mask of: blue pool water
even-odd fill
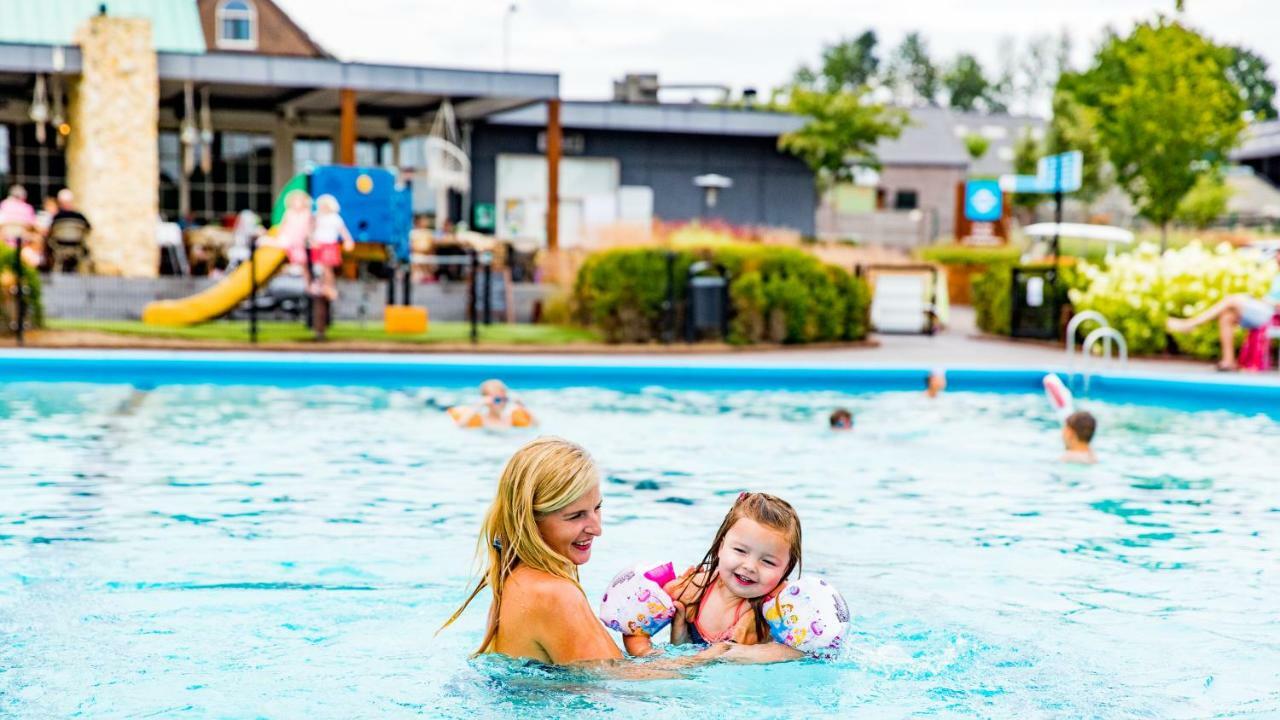
[[[586,444],[604,468],[605,530],[582,582],[594,599],[615,570],[638,559],[665,557],[687,564],[702,556],[727,506],[742,489],[773,491],[794,503],[805,525],[805,571],[834,579],[854,609],[854,637],[840,660],[764,667],[713,666],[673,679],[639,682],[608,681],[467,656],[482,634],[484,603],[437,637],[434,631],[464,596],[478,524],[504,460],[532,434],[463,433],[437,409],[469,396],[460,387],[279,387],[241,384],[163,385],[143,390],[124,383],[0,382],[0,717],[460,717],[525,715],[575,717],[1088,717],[1115,718],[1266,717],[1280,716],[1280,487],[1277,469],[1280,423],[1262,414],[1167,409],[1096,400],[1086,404],[1100,418],[1099,467],[1062,467],[1056,423],[1041,395],[955,391],[932,403],[913,391],[841,392],[816,390],[528,389],[521,394],[541,415],[542,429]],[[839,404],[855,410],[857,431],[839,437],[823,430],[826,412]]]

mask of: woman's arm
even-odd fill
[[[800,659],[805,657],[804,653],[781,643],[773,642],[746,645],[734,644],[727,648],[721,657],[722,661],[744,664],[758,664],[782,662]]]

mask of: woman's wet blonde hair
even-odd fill
[[[525,444],[508,461],[499,479],[496,495],[483,522],[478,542],[477,555],[482,567],[480,579],[468,598],[441,628],[449,627],[486,586],[492,590],[492,604],[485,636],[476,654],[487,652],[495,639],[498,628],[498,614],[506,581],[518,563],[578,584],[577,565],[547,545],[536,526],[538,519],[573,504],[599,483],[599,471],[592,457],[580,445],[555,437],[542,437]]]

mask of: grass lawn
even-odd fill
[[[249,342],[248,321],[215,321],[187,327],[168,327],[148,325],[138,321],[76,320],[52,319],[45,322],[48,330],[98,332],[137,337],[218,342]],[[470,324],[463,322],[431,322],[427,333],[419,335],[393,335],[385,332],[380,322],[371,321],[364,324],[344,321],[333,324],[328,331],[328,338],[333,341],[372,342],[389,342],[417,344],[467,343],[470,339]],[[489,326],[479,325],[479,344],[557,345],[601,342],[596,331],[583,328],[549,325],[515,324],[494,324]],[[259,343],[312,341],[313,333],[300,322],[264,321],[259,323]]]

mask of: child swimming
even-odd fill
[[[766,493],[741,493],[722,522],[708,551],[700,564],[664,585],[664,589],[675,602],[677,611],[671,625],[671,644],[701,644],[731,641],[744,645],[771,643],[771,636],[764,614],[764,603],[783,589],[790,574],[801,562],[801,525],[795,510],[785,501]],[[623,635],[624,646],[631,655],[654,654],[651,638],[644,635]],[[802,656],[801,652],[779,645],[780,659]]]
[[[501,380],[490,379],[483,382],[480,387],[481,402],[474,406],[460,405],[448,409],[448,413],[457,425],[466,428],[499,428],[526,427],[536,424],[536,420],[525,406],[518,400],[511,397],[508,388]]]
[[[844,408],[838,408],[830,414],[828,421],[830,429],[834,431],[851,431],[854,426],[854,419],[852,413],[848,410]]]
[[[1075,411],[1064,420],[1062,434],[1066,451],[1061,458],[1061,462],[1081,464],[1092,464],[1098,461],[1092,449],[1090,443],[1095,434],[1097,425],[1096,418],[1086,411]]]

